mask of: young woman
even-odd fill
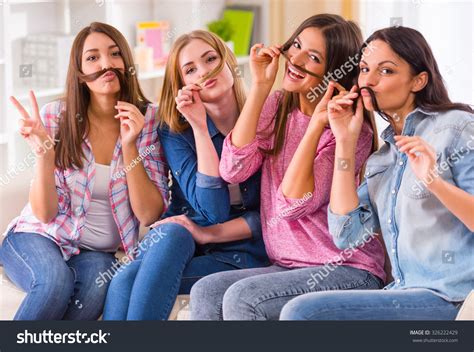
[[[251,49],[252,88],[235,128],[226,138],[220,168],[222,177],[230,182],[242,182],[262,168],[261,214],[263,234],[267,251],[273,265],[267,268],[251,269],[211,275],[199,281],[192,289],[191,298],[192,319],[209,319],[254,320],[277,319],[284,304],[294,297],[308,292],[343,289],[379,289],[385,278],[383,267],[384,252],[378,240],[369,241],[365,248],[343,256],[334,245],[328,231],[327,222],[327,211],[334,160],[335,138],[328,126],[326,106],[334,91],[334,83],[329,85],[324,96],[315,97],[316,88],[326,89],[328,77],[345,67],[345,74],[338,80],[345,88],[353,85],[358,69],[350,66],[362,43],[360,30],[355,24],[336,15],[321,14],[311,17],[304,21],[281,49],[290,60],[285,67],[283,89],[268,97],[276,76],[280,51],[279,47],[264,48],[258,44]],[[359,171],[373,148],[373,133],[369,123],[364,123],[357,147],[355,170]],[[358,178],[353,175],[350,182],[356,184]]]
[[[336,137],[336,159],[350,166],[344,170],[335,168],[331,195],[329,217],[330,231],[338,248],[348,248],[362,239],[365,228],[374,228],[382,233],[390,256],[394,281],[381,291],[364,291],[313,293],[292,300],[282,312],[281,319],[353,319],[450,320],[455,318],[462,302],[474,287],[474,268],[473,264],[474,234],[474,118],[472,109],[467,105],[451,102],[429,45],[418,31],[403,27],[393,27],[376,31],[366,42],[375,48],[370,55],[364,55],[360,64],[359,86],[373,89],[377,104],[389,118],[390,126],[381,134],[386,144],[368,159],[365,182],[357,190],[353,182],[356,144],[362,125],[362,104],[370,110],[374,110],[374,104],[369,94],[362,90],[362,98],[357,101],[358,108],[355,115],[351,109],[353,99],[339,98],[329,103],[329,116],[331,127]]]
[[[28,204],[17,218],[10,225],[0,253],[7,276],[27,293],[14,319],[19,320],[73,319],[94,320],[101,315],[108,283],[98,285],[96,279],[113,265],[115,251],[121,246],[132,257],[138,235],[139,223],[150,225],[158,219],[165,208],[167,193],[166,169],[157,134],[157,107],[150,104],[142,94],[136,76],[128,75],[128,68],[133,67],[132,54],[122,34],[111,26],[101,23],[93,23],[79,32],[73,44],[70,59],[65,98],[46,105],[40,112],[33,91],[29,94],[33,111],[31,116],[15,98],[10,98],[22,116],[20,132],[36,152],[35,176],[31,185]],[[140,156],[143,162],[133,163]]]
[[[225,137],[234,126],[244,103],[245,95],[241,79],[236,73],[237,63],[235,57],[222,41],[212,33],[198,30],[182,36],[174,43],[166,69],[160,106],[162,124],[159,134],[172,175],[171,205],[163,220],[155,224],[153,229],[143,241],[153,242],[134,262],[113,279],[107,297],[104,318],[118,320],[167,320],[177,295],[189,293],[192,285],[200,278],[215,272],[265,266],[268,262],[261,234],[259,207],[259,197],[260,173],[256,174],[244,182],[228,185],[219,175],[219,160]]]

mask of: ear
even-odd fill
[[[412,87],[411,91],[414,93],[421,91],[427,84],[429,79],[428,73],[424,71],[414,77],[412,81]]]

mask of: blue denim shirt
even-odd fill
[[[474,289],[474,234],[434,196],[416,176],[411,169],[405,154],[399,152],[394,139],[394,131],[390,125],[381,136],[386,143],[368,159],[365,180],[358,190],[359,206],[347,215],[341,216],[328,211],[329,229],[338,248],[347,248],[361,244],[365,234],[375,232],[382,233],[392,265],[392,274],[395,280],[384,289],[427,288],[448,301],[463,301],[470,291]],[[437,153],[437,166],[443,179],[469,193],[474,195],[474,114],[456,110],[440,113],[428,113],[417,108],[407,116],[402,135],[421,137],[434,147]]]
[[[202,174],[197,169],[197,154],[193,131],[189,128],[180,133],[172,133],[167,125],[159,129],[159,135],[170,170],[172,183],[170,188],[171,196],[171,203],[163,218],[184,214],[200,226],[207,226],[242,217],[246,220],[252,232],[252,239],[200,246],[197,251],[201,254],[211,254],[219,260],[243,268],[264,266],[269,264],[263,241],[260,218],[260,186],[261,172],[257,173],[247,180],[239,185],[242,197],[242,206],[231,206],[228,187],[228,183],[221,178]],[[214,146],[220,158],[225,137],[216,127],[208,115],[207,120],[208,130]]]

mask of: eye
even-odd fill
[[[300,47],[302,46],[298,43],[300,42],[294,41],[293,44],[294,47],[298,49],[302,48]]]
[[[117,51],[112,52],[112,56],[119,57],[117,56],[121,56],[121,51],[119,50]]]
[[[86,61],[96,61],[94,60],[98,57],[94,55],[90,55],[92,56],[87,57]]]
[[[185,73],[187,75],[193,73],[195,70],[195,68],[191,67],[187,69],[186,68]]]
[[[209,63],[214,61],[218,59],[218,57],[214,55],[215,56],[210,56],[207,58],[207,62]]]
[[[363,73],[367,73],[369,71],[367,67],[360,67],[360,72]]]
[[[314,62],[320,63],[320,62],[319,58],[315,55],[311,54],[310,56],[311,60],[316,61]]]
[[[394,71],[388,68],[382,68],[380,71],[381,73],[385,75],[392,74]]]

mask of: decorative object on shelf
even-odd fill
[[[30,34],[22,40],[22,61],[19,67],[19,82],[21,86],[35,87],[40,88],[49,88],[61,86],[66,82],[66,78],[69,59],[69,53],[75,36],[50,33],[43,33],[41,34]]]
[[[144,48],[146,47],[151,48],[152,52],[153,69],[163,66],[166,62],[168,56],[170,45],[170,37],[169,33],[170,27],[168,21],[152,21],[148,22],[139,22],[136,24],[137,46],[135,50],[136,57],[135,58],[139,67],[144,71],[148,71],[149,64],[149,60],[150,51]]]
[[[234,33],[234,29],[231,24],[227,19],[219,19],[221,20],[217,20],[207,23],[207,27],[210,32],[214,33],[220,37],[233,52],[234,50],[234,42],[231,40]]]
[[[231,35],[231,39],[234,44],[234,52],[236,56],[243,56],[248,55],[252,36],[254,20],[254,12],[252,11],[237,10],[231,9],[225,9],[223,13],[223,19],[229,22],[234,30],[233,34]]]

